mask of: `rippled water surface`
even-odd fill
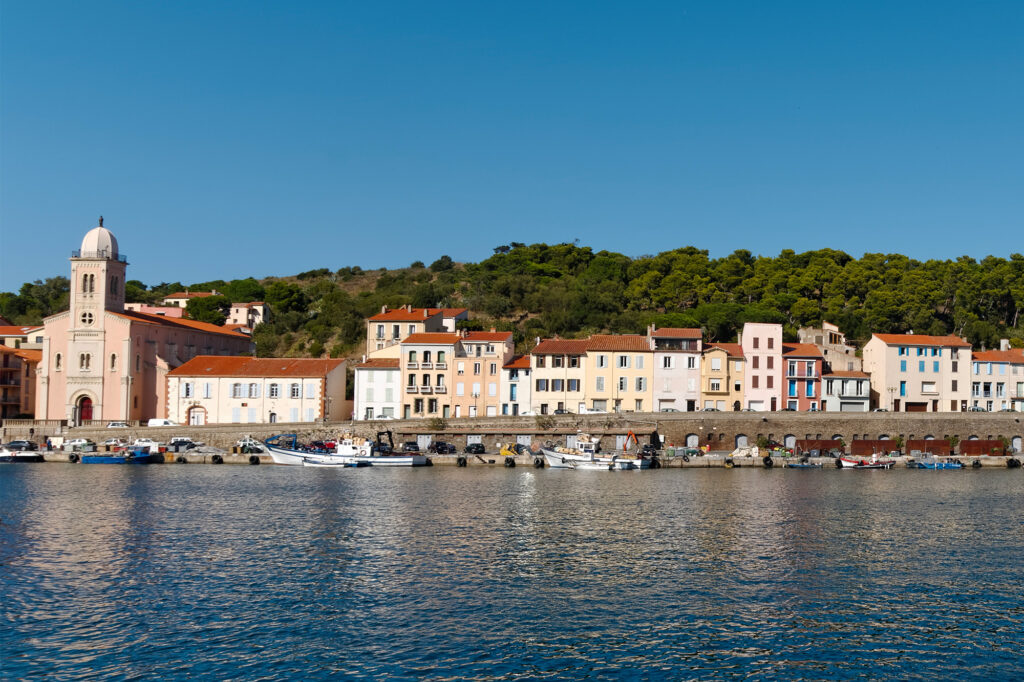
[[[0,465],[0,669],[4,678],[174,678],[259,679],[350,677],[463,679],[652,678],[1021,678],[1024,636],[1024,534],[1020,470],[950,471],[665,470],[646,472],[591,472],[470,468],[316,470],[292,467],[20,465]]]

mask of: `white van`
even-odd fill
[[[149,419],[147,425],[149,427],[174,426],[178,426],[180,425],[171,420],[162,418],[155,418],[153,419]]]

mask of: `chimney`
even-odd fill
[[[382,305],[381,312],[382,314],[388,312],[388,308],[386,304],[384,305]]]
[[[425,318],[429,317],[428,313],[428,309],[424,308],[423,311],[423,317]],[[411,308],[410,306],[410,310],[411,312]]]
[[[496,329],[495,327],[491,327],[490,329],[490,333],[496,333]]]
[[[535,338],[535,346],[537,346],[540,344],[541,340],[542,339],[538,336],[536,337]]]
[[[362,362],[365,363],[367,358],[367,357],[364,353],[362,356]]]
[[[406,304],[406,306],[405,307],[408,312],[412,312],[412,308],[411,304]]]
[[[1011,345],[1009,339],[1000,339],[999,344],[999,351],[1006,351],[1011,349]]]
[[[743,334],[742,330],[738,330],[737,333],[737,343],[741,345],[742,345],[742,334]]]

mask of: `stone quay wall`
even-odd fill
[[[614,437],[633,432],[644,442],[655,429],[664,439],[666,446],[682,447],[695,440],[713,452],[731,452],[742,435],[751,446],[761,437],[783,442],[788,435],[803,440],[841,438],[849,445],[851,441],[902,437],[906,440],[956,436],[960,440],[1024,439],[1024,413],[874,413],[698,412],[690,413],[633,413],[528,417],[489,417],[440,420],[401,420],[316,423],[239,424],[111,429],[91,427],[68,428],[52,433],[44,426],[36,427],[32,438],[42,443],[46,436],[61,435],[67,438],[87,437],[99,443],[113,436],[129,438],[146,437],[166,443],[174,436],[185,436],[225,450],[247,435],[260,440],[281,433],[296,433],[304,441],[336,437],[344,433],[373,438],[379,430],[391,430],[396,444],[425,435],[453,443],[462,451],[469,435],[480,436],[487,450],[497,452],[497,443],[515,442],[519,436],[529,436],[533,442],[553,441],[563,443],[566,437],[581,431],[613,440],[604,444],[606,450],[614,446]],[[3,429],[3,441],[29,436],[27,424]]]

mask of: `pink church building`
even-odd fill
[[[238,355],[251,353],[251,342],[248,336],[214,325],[181,318],[170,318],[125,309],[124,288],[127,257],[119,253],[117,239],[102,224],[101,217],[100,225],[86,233],[80,250],[72,252],[69,310],[44,319],[42,355],[37,372],[36,419],[60,419],[78,425],[94,420],[142,421],[167,415],[167,373],[197,355]]]

